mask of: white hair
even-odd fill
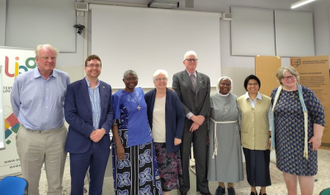
[[[36,56],[39,56],[39,53],[41,49],[49,49],[55,52],[56,56],[56,58],[59,52],[58,50],[51,45],[49,44],[40,44],[42,45],[37,45],[36,50],[35,48],[35,52]]]
[[[196,52],[191,50],[189,51],[187,51],[184,56],[184,59],[182,60],[185,60],[187,56],[191,55],[195,55],[196,57],[197,58],[198,58]]]
[[[160,74],[166,75],[165,76],[167,79],[168,77],[168,72],[167,71],[162,69],[158,69],[158,71],[157,69],[153,75],[152,79],[154,80],[152,81],[155,81],[157,76]]]

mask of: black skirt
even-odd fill
[[[252,186],[263,186],[261,187],[269,186],[271,185],[270,170],[269,166],[270,164],[270,150],[252,150],[245,148],[243,148],[244,156],[245,156],[246,170],[247,180],[251,187]]]

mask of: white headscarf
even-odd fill
[[[223,96],[227,96],[228,95],[232,92],[233,88],[233,82],[231,78],[227,76],[223,76],[219,78],[217,84],[216,89],[218,90],[215,92]],[[227,80],[230,80],[231,84],[231,88],[229,92],[227,93],[229,94],[220,94],[219,90],[220,92],[219,85],[220,81],[224,79],[225,80],[229,79]]]

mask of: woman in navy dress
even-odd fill
[[[324,128],[325,118],[324,108],[319,100],[315,95],[312,90],[299,84],[299,76],[297,71],[292,67],[281,67],[277,72],[276,76],[281,85],[273,90],[271,96],[273,104],[275,139],[276,157],[276,165],[279,170],[283,172],[284,179],[287,187],[288,193],[293,195],[297,194],[297,183],[299,180],[301,195],[309,195],[313,194],[314,180],[313,176],[317,174],[317,150],[320,146]]]

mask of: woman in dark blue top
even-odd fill
[[[164,70],[157,70],[154,74],[153,81],[156,88],[145,94],[145,98],[147,105],[149,124],[152,130],[152,134],[155,147],[159,170],[162,183],[162,187],[163,195],[169,195],[171,190],[180,188],[180,179],[182,172],[181,166],[180,147],[183,131],[185,113],[180,100],[175,92],[167,89],[167,79],[168,73]]]

